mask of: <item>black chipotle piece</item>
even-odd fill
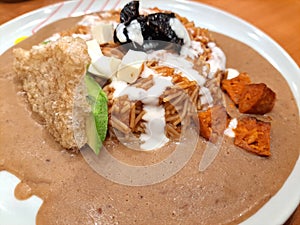
[[[138,15],[139,17],[139,1],[132,1],[128,3],[127,3],[121,11],[120,14],[120,21],[122,24],[123,22],[126,27],[132,20],[137,19]]]
[[[126,47],[129,48],[133,48],[137,50],[143,50],[145,51],[153,49],[159,49],[164,48],[167,46],[172,48],[178,52],[180,51],[181,47],[184,43],[183,39],[178,37],[175,32],[172,28],[170,24],[170,19],[175,18],[175,13],[156,13],[145,15],[139,15],[139,1],[132,1],[125,5],[120,14],[120,22],[114,32],[114,42],[122,45],[132,43]],[[137,43],[132,41],[129,37],[129,33],[133,28],[130,23],[135,20],[139,23],[140,27],[140,31],[143,37],[143,43],[141,46]],[[125,29],[119,29],[119,32],[122,32],[123,34],[119,34],[126,37],[126,41],[122,40],[119,40],[118,35],[118,26],[122,27]],[[148,45],[149,41],[153,42],[152,45]],[[138,27],[134,27],[134,29],[139,29]],[[147,44],[144,43],[147,42]]]
[[[171,42],[176,44],[183,45],[183,39],[178,37],[175,32],[171,27],[170,24],[170,19],[175,18],[175,14],[173,13],[155,13],[153,14],[148,15],[149,33],[150,31],[149,36],[154,40],[170,41]]]

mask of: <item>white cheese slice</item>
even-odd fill
[[[139,51],[129,50],[124,56],[120,65],[118,69],[117,75],[117,79],[128,83],[132,83],[136,81],[143,67],[144,62],[147,60],[147,54],[144,52]]]
[[[88,69],[89,72],[95,75],[110,79],[113,75],[115,75],[121,62],[121,60],[113,57],[110,57],[104,56],[98,43],[97,40],[94,39],[86,42],[88,49],[88,53],[91,59],[91,63]]]
[[[103,56],[103,54],[99,45],[97,41],[98,40],[93,39],[92,40],[86,41],[86,42],[88,49],[88,53],[91,59],[92,63],[96,61],[100,56]]]
[[[98,43],[101,44],[107,43],[111,41],[113,41],[113,33],[114,31],[113,24],[107,23],[98,23],[94,25],[91,28],[92,37],[97,40]]]
[[[104,56],[104,55],[97,59],[97,61],[92,64],[93,66],[101,75],[98,75],[109,79],[109,78],[116,75],[118,68],[121,63],[121,60],[113,57]]]
[[[105,76],[97,70],[93,65],[94,64],[90,64],[88,70],[88,72],[94,75],[101,76]]]
[[[118,69],[121,63],[121,60],[117,58],[113,57],[111,57],[110,64],[111,72],[112,76],[116,77],[117,75]]]
[[[98,58],[96,62],[93,63],[94,68],[106,77],[110,77],[110,57],[104,56],[102,56]]]
[[[99,76],[103,76],[93,65],[98,59],[99,57],[103,56],[103,54],[99,45],[97,41],[98,40],[93,39],[92,40],[86,41],[87,46],[88,50],[88,53],[91,59],[91,64],[89,65],[88,72],[92,73],[93,74]]]

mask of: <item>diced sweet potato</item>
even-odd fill
[[[239,147],[248,151],[252,152],[261,156],[269,156],[271,155],[270,150],[270,134],[271,126],[270,122],[266,122],[255,119],[257,118],[251,117],[245,117],[238,120],[238,124],[236,129],[234,130],[235,132],[235,137],[234,144]]]
[[[240,73],[237,77],[230,79],[223,79],[221,82],[221,87],[228,95],[235,104],[239,104],[239,102],[240,96],[243,90],[245,85],[251,83],[251,81],[248,74],[246,73]]]
[[[205,111],[199,112],[198,115],[200,131],[200,136],[204,137],[205,139],[210,141],[214,143],[217,139],[219,136],[223,135],[223,133],[227,126],[229,121],[229,117],[224,107],[220,105],[217,105],[212,107]]]
[[[265,85],[265,84],[262,83],[258,84],[249,84],[245,85],[240,97],[239,104],[238,108],[241,113],[255,114],[259,114],[262,115],[269,112],[273,109],[275,102],[276,94],[269,88]]]

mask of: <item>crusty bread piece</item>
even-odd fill
[[[23,88],[27,95],[28,100],[34,112],[38,113],[45,121],[45,125],[48,131],[61,146],[67,149],[74,149],[78,148],[78,140],[75,140],[74,133],[73,113],[74,103],[74,95],[79,92],[83,92],[83,90],[78,90],[78,86],[82,85],[83,78],[86,72],[87,66],[90,62],[85,41],[79,38],[63,37],[56,41],[45,44],[34,46],[28,51],[19,48],[14,50],[14,62],[13,66],[18,78],[22,82]],[[76,99],[84,104],[85,96],[82,96],[82,99]],[[79,145],[84,144],[84,138],[80,141]],[[81,120],[79,126],[84,126]]]

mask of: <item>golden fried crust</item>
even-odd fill
[[[34,112],[38,113],[45,121],[46,128],[53,137],[66,149],[73,149],[77,147],[73,131],[72,111],[74,106],[74,96],[75,90],[85,74],[87,66],[90,61],[85,41],[79,38],[63,37],[56,41],[45,44],[41,44],[37,46],[33,46],[31,50],[27,51],[19,48],[14,50],[14,69],[18,79],[22,82],[24,91],[26,92],[28,100]]]
[[[239,101],[240,97],[245,85],[251,83],[251,81],[248,74],[246,73],[240,73],[237,77],[230,79],[223,79],[221,82],[221,87],[228,95],[235,104],[239,104]]]
[[[237,127],[235,130],[235,137],[234,144],[239,147],[251,152],[252,152],[261,156],[269,156],[271,155],[270,150],[270,134],[271,126],[270,122],[265,122],[255,119],[257,118],[251,117],[244,117],[240,119],[239,118]]]
[[[262,115],[269,112],[273,109],[275,102],[276,94],[269,88],[265,85],[265,84],[262,83],[258,84],[249,84],[245,85],[240,97],[239,104],[239,111],[242,113],[254,114],[258,114]]]

